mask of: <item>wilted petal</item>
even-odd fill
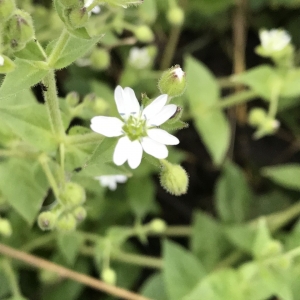
[[[151,129],[147,130],[147,133],[150,138],[159,143],[167,145],[175,145],[179,144],[179,139],[165,131],[166,130],[159,129],[153,128],[155,129]]]
[[[92,130],[107,137],[115,137],[119,136],[123,134],[122,129],[122,128],[124,124],[120,119],[113,117],[100,116],[96,116],[91,119],[91,124],[90,126]]]
[[[141,143],[143,148],[145,152],[159,159],[163,159],[167,157],[168,155],[168,150],[166,146],[160,143],[155,141],[148,137],[144,137]]]
[[[176,112],[177,108],[178,107],[174,104],[170,104],[163,107],[159,113],[155,115],[151,118],[147,120],[147,124],[151,126],[158,126],[162,124],[172,117]]]
[[[120,138],[115,148],[113,156],[113,160],[115,164],[119,166],[125,163],[125,162],[128,158],[130,147],[131,142],[127,136]]]
[[[128,162],[129,166],[133,169],[135,169],[140,165],[142,157],[143,150],[141,145],[139,141],[135,140],[137,141],[131,142],[129,154],[128,152]]]
[[[167,102],[168,96],[165,94],[163,94],[158,97],[144,109],[142,115],[146,118],[144,119],[149,120],[152,118],[161,111],[164,106]]]
[[[130,115],[134,115],[135,116],[139,114],[140,112],[140,105],[133,90],[131,88],[127,87],[124,90],[125,96],[126,94],[126,99],[125,103],[127,107],[127,113],[128,111]]]
[[[124,91],[121,86],[117,86],[114,92],[114,96],[117,108],[117,109],[119,113],[122,118],[126,118],[127,116],[127,111],[125,101],[125,96]]]

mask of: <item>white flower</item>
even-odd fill
[[[142,48],[132,47],[129,53],[129,63],[134,67],[137,69],[142,69],[148,66],[151,61],[151,59],[147,48],[146,47]]]
[[[166,105],[168,97],[166,94],[159,96],[149,105],[144,109],[140,106],[133,90],[128,87],[124,89],[120,86],[116,87],[114,95],[118,111],[123,120],[114,117],[98,116],[91,119],[91,130],[108,137],[120,137],[114,151],[113,158],[114,163],[119,166],[128,161],[129,166],[133,169],[137,168],[140,164],[142,157],[143,151],[159,159],[165,159],[168,155],[168,150],[166,145],[175,145],[179,143],[178,139],[164,130],[157,128],[175,114],[177,106],[173,104]]]
[[[264,50],[270,53],[279,51],[283,49],[290,43],[291,39],[290,35],[284,30],[280,29],[272,29],[270,30],[261,30],[259,34],[261,44]]]
[[[116,190],[117,186],[117,183],[125,183],[127,180],[127,176],[123,175],[104,175],[96,177],[93,179],[99,180],[100,184],[104,187],[108,187],[109,189],[113,191]]]
[[[0,66],[3,66],[4,64],[4,59],[2,55],[0,55]]]
[[[101,11],[101,9],[99,5],[96,6],[90,11],[95,14],[99,14]],[[93,4],[94,0],[85,0],[85,5],[84,5],[86,8]]]
[[[185,73],[181,68],[180,66],[175,66],[175,67],[172,71],[172,72],[176,78],[179,78],[177,79],[181,82],[184,77],[185,77]]]

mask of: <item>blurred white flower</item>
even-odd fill
[[[261,30],[259,34],[261,45],[265,51],[270,53],[279,51],[283,49],[290,43],[291,39],[290,35],[285,30],[279,29],[272,29],[270,30]]]
[[[0,55],[0,66],[3,66],[4,64],[4,59],[2,55]]]
[[[101,9],[99,5],[98,5],[94,7],[91,12],[95,14],[99,14],[101,11]],[[95,0],[85,0],[85,5],[84,5],[86,8],[90,6],[94,1]]]
[[[142,48],[132,47],[129,53],[129,61],[130,65],[137,69],[142,69],[148,66],[151,61],[151,59],[147,48],[146,47]]]
[[[98,180],[101,185],[101,186],[106,187],[113,191],[116,190],[117,186],[117,183],[125,183],[127,180],[127,176],[123,175],[103,175],[101,176],[95,177],[94,179]]]
[[[144,109],[140,106],[133,90],[127,87],[124,90],[121,86],[117,86],[114,95],[118,111],[123,120],[114,117],[98,116],[91,119],[91,130],[108,137],[120,137],[114,151],[113,158],[114,163],[119,166],[128,161],[129,166],[133,169],[137,168],[141,162],[143,151],[159,159],[165,159],[168,155],[168,150],[166,145],[175,145],[179,143],[178,139],[164,130],[157,128],[175,114],[177,106],[173,104],[166,105],[168,99],[168,95],[164,94],[158,97]]]

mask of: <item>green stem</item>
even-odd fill
[[[61,181],[64,186],[65,180],[65,145],[66,144],[62,143],[60,145],[59,151],[60,149],[60,165],[61,177]]]
[[[236,85],[240,85],[240,83],[233,80],[231,76],[227,77],[217,78],[217,82],[220,87],[223,88],[232,88],[238,86]]]
[[[8,280],[10,285],[11,291],[14,297],[21,297],[22,295],[19,287],[17,278],[15,273],[12,267],[11,262],[7,259],[3,259],[2,264],[3,269]]]
[[[222,109],[231,107],[231,106],[239,104],[250,101],[251,100],[258,97],[257,93],[253,92],[255,91],[247,90],[249,91],[242,91],[229,96],[224,98],[214,106],[217,108]]]
[[[39,161],[47,178],[50,185],[57,200],[59,201],[59,189],[55,179],[49,167],[48,162],[48,157],[44,154],[39,157]]]
[[[169,39],[167,44],[161,61],[160,68],[162,70],[169,68],[173,60],[173,59],[177,46],[181,32],[181,26],[174,26],[171,30]]]
[[[58,60],[61,56],[61,54],[65,47],[70,37],[70,34],[66,31],[68,30],[64,29],[55,46],[50,55],[48,59],[48,63],[49,67],[53,67]]]
[[[48,113],[52,129],[53,132],[60,142],[64,140],[65,135],[65,131],[63,125],[61,114],[59,107],[59,102],[57,94],[57,90],[55,76],[53,69],[46,76],[43,81],[44,86],[45,85],[46,89],[44,92],[44,96]]]
[[[280,84],[279,83],[277,87],[276,85],[273,89],[270,101],[269,111],[268,112],[268,116],[270,119],[274,119],[276,116],[277,111],[278,107],[279,95],[280,88]]]
[[[56,236],[54,232],[51,232],[51,233],[43,235],[29,242],[22,247],[21,246],[21,250],[26,252],[30,252],[47,244],[48,244],[54,240],[55,236]]]

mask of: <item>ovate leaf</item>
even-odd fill
[[[142,295],[151,299],[162,300],[169,300],[166,293],[165,286],[163,279],[162,274],[158,273],[159,274],[156,273],[147,280],[143,286],[141,291]]]
[[[4,197],[7,201],[29,224],[33,223],[40,209],[48,189],[48,185],[38,165],[34,170],[32,163],[16,159],[12,159],[0,164],[0,190]],[[42,175],[36,176],[36,172]]]
[[[191,253],[182,247],[174,243],[169,241],[164,241],[163,257],[163,261],[164,265],[163,272],[163,277],[166,287],[167,292],[169,299],[176,300],[180,300],[192,290],[200,280],[204,277],[206,273],[204,268],[199,260]]]

